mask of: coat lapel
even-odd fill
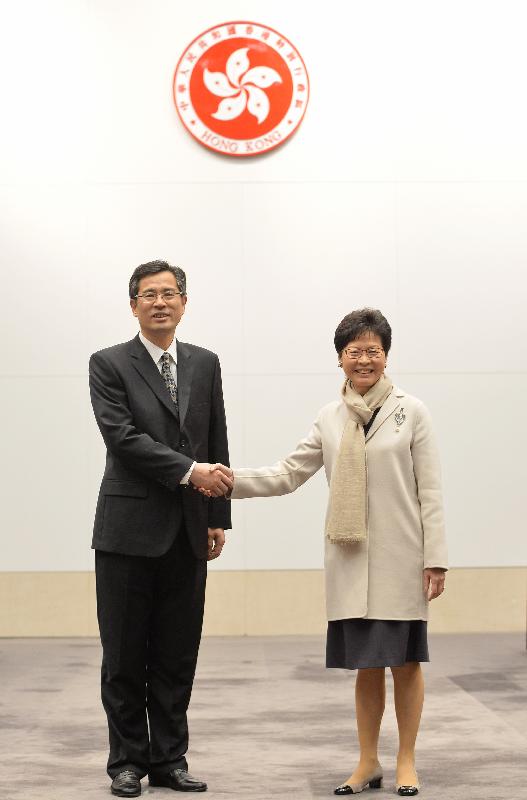
[[[193,366],[190,349],[186,344],[177,341],[177,375],[178,397],[180,420],[181,427],[183,425],[189,404],[191,390],[193,370]]]
[[[403,396],[401,392],[394,387],[392,392],[385,401],[375,419],[373,424],[366,437],[366,441],[368,441],[388,418],[397,409],[400,404],[399,398]]]
[[[175,404],[172,400],[162,377],[157,367],[152,358],[137,336],[132,343],[132,362],[135,368],[161,402],[178,421],[178,416]],[[179,344],[178,346],[178,357],[179,355]]]

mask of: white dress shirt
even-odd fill
[[[152,358],[161,375],[162,372],[162,364],[161,360],[164,353],[167,352],[170,357],[170,368],[174,381],[177,387],[177,341],[175,337],[166,351],[147,339],[140,331],[139,338]],[[195,460],[191,467],[181,480],[179,484],[188,485],[189,479],[196,464]]]

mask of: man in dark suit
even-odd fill
[[[202,627],[207,561],[220,555],[225,539],[224,530],[230,528],[230,503],[224,496],[233,488],[229,460],[219,359],[213,352],[175,340],[175,330],[183,315],[187,301],[185,272],[162,261],[154,261],[137,267],[129,281],[130,309],[139,322],[140,332],[133,340],[94,353],[90,360],[90,391],[95,417],[107,448],[106,465],[97,504],[92,545],[95,549],[98,618],[103,652],[101,694],[108,720],[110,748],[107,770],[112,779],[111,792],[120,797],[135,797],[141,793],[140,779],[148,773],[150,784],[180,791],[206,791],[207,784],[189,775],[185,754],[188,746],[187,710],[191,693]]]

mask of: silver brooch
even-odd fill
[[[404,423],[406,419],[406,415],[404,413],[404,408],[400,408],[400,410],[396,412],[394,417],[395,419],[396,425],[399,427]]]

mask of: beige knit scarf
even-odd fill
[[[347,544],[367,541],[367,494],[366,471],[365,438],[363,426],[369,422],[376,408],[382,406],[392,390],[392,380],[384,374],[363,396],[354,390],[350,380],[346,380],[342,390],[342,398],[348,409],[349,418],[345,426],[336,460],[332,472],[326,528],[326,535],[332,543]]]

